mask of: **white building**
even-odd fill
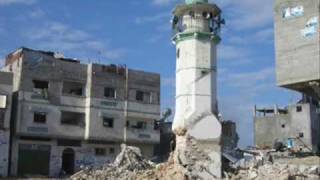
[[[7,56],[5,70],[13,72],[14,76],[13,90],[14,94],[13,99],[15,103],[13,107],[13,127],[11,165],[11,175],[41,174],[56,177],[62,172],[71,174],[80,169],[81,165],[99,166],[113,160],[120,150],[120,144],[125,142],[130,145],[139,146],[146,157],[152,157],[155,145],[160,142],[159,131],[154,129],[154,121],[160,118],[160,75],[156,74],[133,70],[124,67],[113,65],[89,64],[82,64],[76,60],[55,56],[55,53],[21,48]]]

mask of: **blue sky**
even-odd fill
[[[162,108],[174,107],[175,81],[175,48],[170,41],[171,35],[170,24],[171,12],[175,5],[182,2],[182,0],[89,0],[0,0],[0,65],[2,65],[5,55],[19,47],[24,46],[31,48],[61,52],[67,57],[77,58],[85,62],[94,62],[124,64],[131,68],[161,73],[162,81]],[[237,122],[241,146],[252,144],[253,136],[252,110],[255,103],[260,107],[271,106],[278,104],[283,106],[289,103],[295,103],[299,97],[298,94],[276,87],[275,76],[275,66],[273,26],[273,0],[216,0],[210,2],[215,2],[222,8],[227,24],[223,27],[222,38],[218,53],[218,94],[220,112],[226,120],[233,120]]]

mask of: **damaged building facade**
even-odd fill
[[[276,0],[274,9],[275,29],[276,68],[277,86],[298,92],[302,94],[302,98],[297,104],[291,105],[283,109],[277,107],[260,109],[255,108],[254,112],[255,126],[255,143],[259,146],[268,146],[272,147],[276,141],[284,141],[287,147],[316,152],[320,150],[320,80],[320,58],[319,17],[320,13],[319,10],[320,0]]]
[[[0,72],[0,155],[1,153],[0,160],[0,177],[6,177],[8,173],[9,157],[10,133],[10,119],[11,115],[12,95],[12,83],[13,78],[12,73],[4,72]]]
[[[276,143],[281,143],[291,149],[295,151],[316,152],[320,151],[320,115],[317,111],[317,106],[309,103],[300,103],[295,105],[291,105],[286,108],[281,109],[276,106],[272,108],[259,109],[255,108],[254,120],[255,122],[255,143],[258,147],[265,148],[273,148]]]
[[[83,64],[77,60],[65,58],[61,55],[50,52],[38,51],[26,48],[21,48],[7,56],[4,71],[13,73],[13,112],[11,131],[12,137],[10,175],[20,175],[37,174],[56,177],[62,173],[71,174],[80,169],[81,166],[99,166],[111,162],[120,151],[120,144],[124,142],[141,148],[144,155],[149,158],[153,156],[154,146],[160,142],[159,130],[155,129],[154,122],[160,118],[160,75],[158,74],[128,69],[124,66],[93,64]]]

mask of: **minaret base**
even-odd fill
[[[173,130],[176,135],[176,148],[174,154],[174,163],[181,166],[184,170],[183,174],[184,174],[190,179],[200,179],[204,180],[219,179],[222,177],[222,156],[221,139],[222,129],[221,124],[214,114],[209,111],[200,111],[203,113],[193,112],[195,113],[186,114],[184,118],[178,119],[178,116],[176,116],[174,121]]]
[[[205,180],[220,179],[222,175],[221,168],[221,152],[220,139],[207,141],[202,140],[198,140],[193,137],[189,135],[184,136],[176,136],[176,148],[174,154],[174,163],[181,166],[184,171],[183,174],[190,179],[200,179]]]

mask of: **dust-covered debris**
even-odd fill
[[[100,170],[94,170],[90,168],[85,168],[71,177],[71,179],[78,180],[85,180],[89,179],[102,180],[108,179],[109,180],[178,180],[200,179],[198,180],[217,179],[213,176],[207,179],[196,175],[206,172],[205,156],[200,153],[190,153],[190,151],[197,152],[197,147],[200,145],[188,138],[186,142],[188,146],[188,151],[182,152],[176,151],[171,154],[168,162],[160,164],[155,164],[144,159],[139,148],[123,145],[121,145],[121,152],[113,163],[104,167]],[[290,179],[299,180],[305,179],[316,180],[320,179],[320,157],[316,156],[311,156],[302,158],[286,156],[279,156],[269,150],[257,150],[255,151],[245,151],[250,154],[254,157],[243,164],[239,161],[237,166],[234,167],[234,171],[230,172],[224,172],[224,179],[237,180],[245,179],[246,180],[285,180]],[[195,157],[189,158],[185,158],[183,157],[191,155]],[[193,162],[185,163],[186,159]],[[273,156],[277,158],[270,158]]]
[[[140,149],[136,147],[128,146],[122,143],[121,148],[121,152],[116,158],[114,162],[114,163],[107,165],[100,170],[95,170],[89,167],[87,167],[72,176],[71,175],[71,179],[77,180],[98,179],[134,179],[133,176],[137,175],[139,171],[146,171],[146,170],[154,168],[154,164],[144,159],[143,157]]]
[[[259,150],[252,153],[255,154],[253,158],[249,159],[242,158],[238,163],[234,164],[235,171],[231,173],[225,172],[225,178],[235,180],[245,179],[268,180],[280,180],[295,179],[293,180],[306,179],[316,180],[320,179],[320,157],[316,156],[301,157],[287,156],[279,156],[276,152],[265,150]]]
[[[292,179],[296,180],[301,179],[315,180],[319,180],[320,176],[320,165],[309,166],[303,165],[293,165],[287,164],[276,163],[272,164],[266,164],[257,168],[253,167],[247,170],[240,170],[235,174],[227,174],[226,180],[227,179],[231,179],[236,180],[245,179],[247,180],[254,179],[261,180],[259,179],[268,180],[285,180]]]

